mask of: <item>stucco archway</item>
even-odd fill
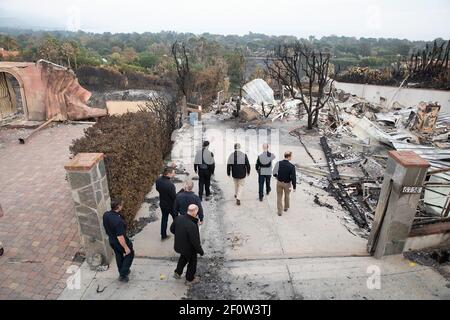
[[[26,119],[28,119],[28,113],[27,102],[25,93],[24,88],[23,81],[20,75],[12,70],[3,68],[0,67],[0,74],[3,73],[8,74],[15,78],[16,80],[19,84],[21,97],[22,101],[22,106],[25,120]]]

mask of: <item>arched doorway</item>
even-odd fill
[[[21,79],[16,75],[9,71],[4,70],[0,69],[0,121],[10,118],[22,117],[26,119],[27,117],[27,107]]]

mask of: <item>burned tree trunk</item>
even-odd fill
[[[174,59],[176,67],[177,73],[177,78],[176,80],[180,93],[185,96],[187,101],[189,101],[192,89],[192,75],[190,70],[188,54],[186,47],[184,43],[179,43],[176,41],[172,46],[172,55]]]
[[[318,118],[319,110],[325,106],[331,97],[332,89],[333,79],[329,77],[330,69],[330,53],[319,52],[299,42],[292,45],[283,45],[274,50],[273,56],[267,58],[266,63],[267,67],[272,77],[278,81],[289,90],[294,98],[300,99],[308,115],[308,128],[311,129],[318,124]]]
[[[170,97],[163,94],[159,94],[150,97],[148,102],[145,103],[145,105],[139,106],[142,111],[149,112],[153,114],[156,122],[158,126],[158,131],[161,135],[163,144],[162,143],[161,150],[166,154],[170,152],[171,146],[171,140],[172,132],[178,128],[180,123],[179,119],[181,116],[181,111],[175,100],[171,99]]]

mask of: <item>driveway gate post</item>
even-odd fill
[[[78,153],[65,167],[70,185],[75,206],[75,212],[79,227],[81,241],[86,251],[86,256],[88,264],[93,268],[97,267],[102,264],[109,264],[112,254],[102,222],[103,215],[105,211],[110,210],[110,198],[107,179],[103,157],[103,153]]]
[[[399,254],[403,252],[404,246],[410,232],[411,228],[417,209],[427,171],[430,165],[427,161],[412,151],[390,151],[387,167],[385,174],[372,228],[368,243],[368,252],[378,258],[387,255]]]

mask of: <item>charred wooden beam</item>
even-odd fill
[[[341,183],[336,183],[336,185],[332,182],[330,182],[328,190],[345,209],[349,211],[350,214],[355,222],[359,227],[364,228],[368,227],[367,219],[365,213],[360,210],[348,193],[345,188]]]
[[[54,117],[48,120],[35,129],[30,133],[24,136],[20,136],[19,138],[19,142],[20,144],[24,144],[32,138],[35,134],[44,129],[47,127],[58,118],[58,116],[54,116]]]
[[[332,151],[328,144],[327,140],[328,139],[324,136],[320,138],[320,143],[324,152],[327,162],[328,167],[330,172],[331,180],[333,181],[338,180],[340,179],[340,175],[333,157]]]
[[[450,221],[446,220],[435,222],[437,221],[433,221],[433,223],[426,224],[422,223],[421,225],[413,225],[409,236],[412,237],[422,236],[429,235],[433,234],[446,233],[450,231]]]

